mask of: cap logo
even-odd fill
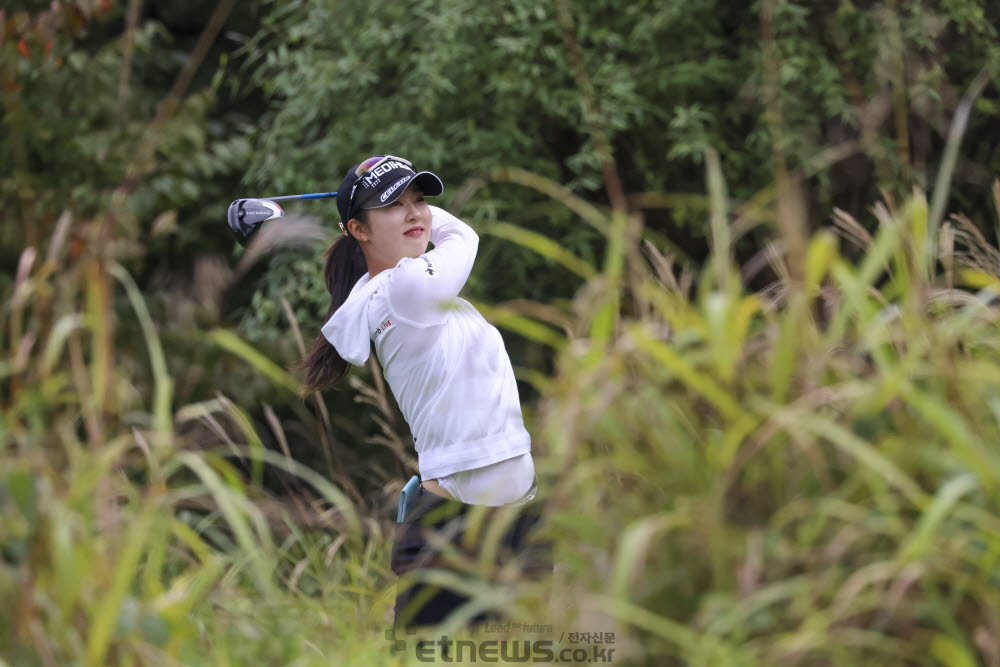
[[[402,185],[410,180],[411,176],[407,176],[400,179],[395,183],[384,191],[380,197],[380,201],[383,203]]]
[[[363,178],[363,187],[368,188],[374,187],[379,184],[381,176],[395,169],[403,169],[407,171],[413,172],[413,168],[409,165],[397,160],[389,160],[378,165],[373,169],[366,173]]]

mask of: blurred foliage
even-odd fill
[[[517,372],[559,567],[548,586],[472,563],[474,593],[558,631],[616,631],[616,659],[638,664],[746,665],[801,664],[1000,665],[998,599],[1000,304],[997,2],[635,2],[424,2],[373,7],[356,0],[221,3],[76,1],[8,3],[1,13],[0,285],[0,664],[400,664],[384,639],[395,586],[388,564],[395,500],[416,464],[409,435],[374,360],[340,391],[301,401],[290,366],[314,334],[327,305],[316,239],[333,238],[332,202],[302,204],[240,256],[222,226],[222,210],[235,197],[334,189],[348,166],[376,151],[407,155],[446,179],[445,203],[484,235],[467,295],[504,332]],[[628,209],[610,210],[615,177],[621,181]]]
[[[913,186],[929,188],[957,101],[980,68],[1000,65],[997,31],[1000,3],[970,0],[942,3],[826,3],[774,2],[773,18],[765,20],[758,4],[671,0],[667,2],[577,3],[573,6],[576,36],[582,48],[600,121],[613,147],[617,169],[627,193],[703,193],[701,157],[709,147],[723,155],[723,170],[735,202],[746,202],[773,182],[773,132],[789,167],[806,179],[810,228],[821,224],[835,206],[851,211],[870,229],[876,222],[863,208],[885,191],[904,196]],[[473,221],[509,221],[557,240],[577,256],[596,264],[604,249],[602,236],[550,200],[489,177],[497,166],[517,167],[550,178],[596,204],[607,203],[600,172],[600,157],[590,137],[555,6],[522,0],[488,3],[454,0],[379,7],[353,0],[303,0],[268,4],[263,27],[255,36],[246,71],[272,103],[254,135],[255,154],[245,181],[253,194],[335,190],[347,168],[372,153],[402,154],[443,176],[446,202]],[[579,283],[554,262],[487,236],[469,284],[472,294],[493,301],[525,298],[548,301],[570,297]],[[988,221],[992,212],[983,192],[1000,166],[996,90],[982,99],[966,134],[952,197],[973,220]],[[646,209],[644,230],[681,262],[695,268],[707,254],[704,204],[669,205],[635,202]],[[325,301],[318,268],[289,277],[290,258],[276,258],[257,288],[261,303],[291,292],[307,307]],[[240,313],[249,336],[263,344],[284,326],[273,310],[249,309]],[[781,114],[774,128],[768,122],[765,31],[772,41]],[[759,213],[735,250],[744,260],[756,253],[769,237]],[[528,367],[544,363],[516,338],[510,346],[514,358]],[[325,217],[331,227],[337,218],[332,202],[291,208]]]
[[[35,23],[56,26],[42,43],[41,29],[10,30],[30,19],[19,13],[7,21],[9,36],[3,46],[1,67],[5,90],[3,119],[8,140],[3,143],[2,202],[11,216],[2,228],[4,247],[15,249],[44,237],[64,209],[85,218],[101,210],[115,190],[127,196],[119,212],[123,240],[145,245],[160,234],[178,234],[182,240],[173,250],[185,251],[215,237],[216,216],[205,211],[204,200],[218,196],[221,178],[244,164],[250,147],[234,128],[208,116],[215,97],[208,88],[187,96],[175,115],[157,127],[154,162],[142,163],[137,149],[175,78],[191,54],[175,46],[176,38],[158,22],[149,19],[120,37],[121,12],[101,13],[78,27],[69,27],[90,3],[58,3]],[[178,224],[154,226],[168,212],[187,214],[197,213]],[[145,248],[135,248],[135,255],[145,255]],[[197,226],[209,222],[213,231]]]

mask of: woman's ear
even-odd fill
[[[348,229],[351,235],[360,242],[368,240],[367,230],[365,229],[365,225],[360,220],[353,218],[348,221]]]

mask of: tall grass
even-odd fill
[[[845,260],[837,237],[829,229],[812,236],[803,259],[803,281],[792,281],[780,255],[771,256],[780,280],[767,291],[747,293],[727,259],[708,264],[692,294],[680,292],[667,260],[648,244],[658,270],[630,261],[631,317],[617,317],[614,336],[604,342],[579,325],[561,351],[558,374],[546,380],[535,435],[548,454],[543,462],[553,487],[552,516],[562,544],[588,556],[570,559],[559,577],[580,605],[580,624],[623,627],[653,664],[668,658],[688,664],[996,664],[1000,657],[998,501],[997,317],[995,270],[982,258],[995,256],[971,225],[962,225],[967,246],[927,256],[927,202],[918,192],[909,201],[875,207],[880,225],[858,264]],[[599,317],[600,301],[580,304],[579,323]],[[955,288],[935,268],[958,266]],[[854,219],[838,211],[842,228],[862,229]]]
[[[240,664],[261,658],[270,664],[288,664],[343,652],[359,628],[380,625],[386,608],[372,592],[386,587],[388,555],[380,524],[359,516],[340,488],[290,458],[265,449],[246,412],[224,399],[183,406],[172,405],[172,387],[157,329],[131,276],[112,260],[87,251],[70,260],[57,234],[43,262],[33,247],[25,250],[3,310],[3,407],[0,432],[0,662],[13,665],[88,664]],[[301,529],[295,507],[267,496],[259,476],[265,464],[310,485],[313,506],[298,509],[311,518],[312,530]],[[140,334],[148,358],[131,358],[132,348],[113,345],[118,327]],[[128,298],[136,323],[115,321],[111,304],[117,293]],[[219,427],[214,438],[191,426],[194,422]],[[356,644],[352,651],[361,654],[372,647]]]
[[[502,304],[484,308],[498,323],[556,351],[558,369],[550,376],[517,369],[543,396],[528,413],[559,567],[541,600],[515,572],[485,573],[503,585],[480,587],[478,603],[499,602],[515,617],[553,624],[557,631],[615,631],[619,659],[652,664],[997,664],[1000,659],[1000,519],[997,484],[1000,473],[999,253],[964,217],[953,216],[941,226],[941,243],[927,244],[928,204],[919,191],[906,201],[877,203],[878,228],[872,235],[842,210],[807,244],[801,281],[792,280],[779,252],[769,255],[778,281],[765,291],[748,292],[718,233],[716,255],[692,284],[675,274],[672,261],[644,238],[636,216],[600,218],[605,231],[620,230],[603,268],[591,267],[509,223],[482,229],[561,261],[582,280],[570,310]],[[382,634],[391,616],[394,576],[388,571],[392,482],[380,503],[361,504],[342,486],[265,446],[247,412],[224,398],[175,406],[163,348],[140,291],[123,268],[94,251],[70,258],[58,234],[44,255],[28,247],[4,300],[2,450],[0,458],[0,655],[9,664],[388,664],[398,661]],[[295,381],[222,331],[205,337],[256,366],[279,387]],[[261,483],[264,466],[298,478],[310,491],[295,504],[269,494]],[[141,334],[143,357],[129,359],[113,343],[118,327]],[[374,410],[391,411],[383,386],[354,381]],[[134,322],[114,321],[111,303],[120,296],[128,302]],[[402,443],[385,414],[385,443]],[[550,183],[519,173],[523,182],[551,192]],[[845,259],[846,244],[860,246],[861,261]]]

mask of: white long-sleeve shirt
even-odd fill
[[[322,332],[346,361],[357,366],[366,363],[372,340],[385,377],[412,432],[422,479],[431,479],[500,462],[530,452],[530,436],[524,426],[512,367],[499,332],[469,303],[457,296],[469,276],[478,249],[478,236],[467,224],[440,208],[431,205],[432,223],[430,239],[435,248],[415,258],[402,258],[394,268],[360,278],[347,299],[322,328]]]

